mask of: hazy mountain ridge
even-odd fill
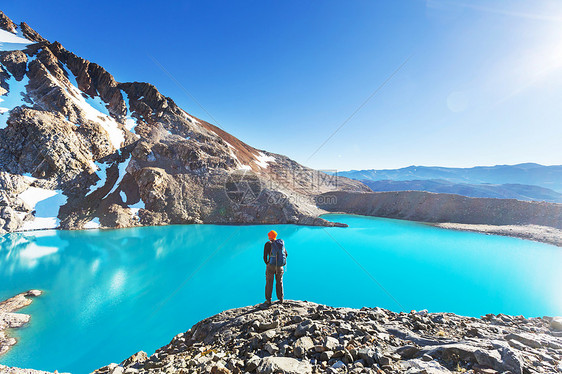
[[[418,180],[404,181],[382,180],[378,181],[366,180],[360,180],[366,185],[376,192],[391,191],[424,191],[438,193],[456,194],[469,197],[512,199],[534,201],[544,201],[556,203],[562,203],[562,194],[547,188],[537,186],[518,184],[478,184],[456,183],[443,180]]]
[[[412,166],[398,169],[368,170],[360,170],[340,171],[337,175],[358,180],[383,181],[382,180],[402,181],[425,180],[442,180],[459,184],[513,184],[532,185],[550,189],[562,194],[562,165],[548,166],[532,163],[525,163],[514,165],[479,166],[470,168],[459,168]]]

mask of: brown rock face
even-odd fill
[[[18,81],[22,80],[26,72],[27,56],[24,52],[20,51],[13,51],[11,52],[4,52],[0,54],[0,62],[14,78]]]
[[[0,182],[7,187],[0,193],[0,230],[13,231],[25,226],[39,214],[22,195],[30,188],[62,191],[67,200],[57,209],[60,228],[77,230],[96,217],[103,227],[196,223],[293,223],[311,225],[332,225],[316,216],[322,212],[315,206],[314,195],[333,190],[369,191],[367,187],[358,182],[340,178],[337,186],[321,182],[326,175],[304,167],[284,156],[257,150],[215,126],[190,115],[148,83],[119,83],[103,68],[68,51],[58,42],[48,42],[23,22],[19,28],[27,39],[36,42],[23,51],[7,51],[0,53],[0,95],[12,95],[20,100],[19,104],[0,115]],[[17,26],[0,12],[0,27],[8,30]]]
[[[0,28],[3,30],[10,32],[14,32],[16,29],[16,24],[10,19],[1,11],[0,12]]]
[[[31,41],[40,42],[47,41],[42,37],[34,30],[28,25],[24,21],[19,25],[19,29],[22,33],[23,37]],[[16,33],[18,26],[1,11],[0,12],[0,29],[10,32]]]

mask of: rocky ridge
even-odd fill
[[[333,191],[318,196],[319,207],[328,211],[379,217],[401,219],[431,223],[443,228],[464,230],[511,236],[543,242],[555,245],[562,246],[562,204],[542,202],[523,201],[511,199],[479,198],[466,197],[458,195],[415,191],[381,192],[361,193],[350,191]]]
[[[379,308],[335,308],[304,301],[287,301],[283,304],[274,304],[270,307],[259,305],[225,311],[198,323],[189,330],[174,337],[170,343],[149,356],[141,351],[118,364],[112,364],[97,370],[96,374],[137,373],[344,373],[445,373],[458,372],[487,374],[502,373],[522,374],[562,372],[562,317],[525,318],[521,316],[495,315],[490,314],[480,318],[464,317],[449,313],[430,313],[426,311],[398,313]]]
[[[79,229],[84,228],[194,223],[292,223],[310,225],[334,225],[318,217],[322,211],[315,206],[314,198],[317,194],[335,189],[365,191],[370,189],[359,182],[339,177],[337,186],[321,182],[327,175],[304,167],[284,156],[256,149],[215,126],[193,116],[177,106],[171,98],[163,96],[152,84],[139,82],[119,82],[103,68],[66,50],[59,42],[49,42],[24,23],[17,25],[0,11],[0,29],[25,38],[30,43],[22,50],[0,50],[0,189],[0,232],[45,228]]]

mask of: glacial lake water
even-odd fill
[[[325,228],[288,225],[238,226],[195,225],[64,232],[50,231],[0,236],[0,300],[29,289],[42,289],[45,293],[22,311],[33,316],[26,328],[10,331],[19,341],[18,345],[0,359],[0,363],[28,368],[86,373],[112,362],[119,362],[141,349],[151,353],[200,320],[226,309],[256,304],[264,301],[264,267],[262,256],[267,232],[274,228],[286,242],[289,255],[285,278],[285,298],[307,300],[334,306],[369,307],[380,306],[397,312],[426,309],[432,312],[444,311],[473,316],[489,313],[502,313],[527,316],[562,315],[562,271],[562,248],[513,238],[447,230],[407,221],[345,215],[327,215],[326,219],[348,223],[350,228]]]

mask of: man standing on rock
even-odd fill
[[[277,239],[277,232],[273,230],[268,233],[269,241],[265,243],[264,250],[264,261],[266,265],[266,282],[265,293],[266,299],[265,303],[270,306],[273,288],[273,281],[275,276],[276,284],[276,295],[280,302],[283,303],[283,276],[284,270],[283,268],[286,264],[287,252],[282,239]]]

